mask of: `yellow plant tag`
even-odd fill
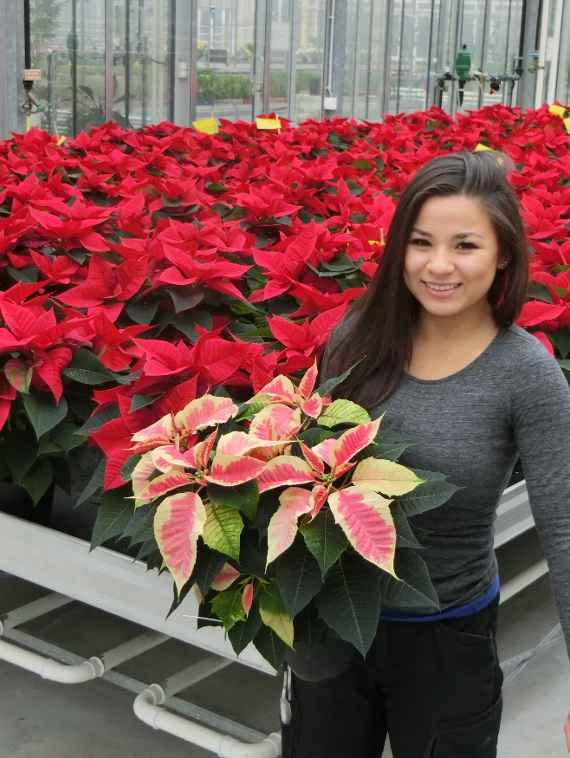
[[[193,127],[198,131],[202,133],[213,135],[219,133],[219,128],[218,123],[216,118],[204,118],[193,121]]]
[[[559,116],[557,117],[563,118],[566,111],[566,108],[563,106],[555,104],[553,104],[549,106],[549,113],[552,115]]]
[[[567,133],[570,134],[570,117],[568,117],[563,119],[563,122],[566,128]]]
[[[281,123],[279,118],[268,118],[256,117],[256,125],[259,130],[281,130]]]
[[[476,152],[481,151],[493,151],[493,149],[487,146],[482,143],[478,143],[475,149]]]
[[[60,146],[64,144],[66,140],[66,136],[60,136],[57,140],[57,146]]]

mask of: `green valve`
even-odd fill
[[[467,46],[463,44],[461,49],[457,52],[455,62],[455,70],[459,80],[464,81],[468,80],[470,75],[471,63],[471,53],[467,50]]]

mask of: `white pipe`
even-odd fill
[[[0,637],[9,629],[13,628],[45,614],[69,604],[74,601],[73,599],[56,593],[50,593],[42,597],[25,605],[10,611],[3,615],[0,619]]]
[[[0,639],[0,659],[13,664],[38,675],[42,678],[64,684],[77,684],[86,682],[102,676],[104,672],[104,665],[99,658],[93,657],[79,664],[73,665],[64,664],[49,658],[44,657],[33,652],[19,647]]]
[[[175,695],[184,690],[198,683],[229,666],[234,662],[228,659],[209,655],[163,681],[161,687],[168,697]]]
[[[152,649],[170,639],[165,635],[150,630],[140,634],[133,638],[100,655],[105,672]]]
[[[167,637],[159,633],[148,631],[101,654],[101,657],[92,657],[77,664],[68,664],[43,656],[4,640],[0,640],[0,659],[36,674],[45,679],[64,684],[78,684],[102,677],[106,671],[149,650],[166,641]]]
[[[243,743],[230,736],[221,734],[213,730],[169,712],[161,707],[166,698],[164,691],[160,685],[152,684],[138,695],[134,702],[133,709],[136,716],[142,721],[153,728],[169,733],[213,753],[221,758],[278,758],[281,754],[281,736],[277,733],[272,733],[259,743]]]

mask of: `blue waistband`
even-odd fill
[[[435,622],[446,619],[459,618],[474,614],[488,606],[497,596],[500,588],[499,577],[496,576],[489,588],[484,593],[468,603],[464,605],[450,608],[440,613],[428,615],[410,615],[402,612],[386,610],[381,613],[380,620],[385,621],[412,622]]]

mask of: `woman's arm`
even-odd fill
[[[512,414],[515,439],[520,454],[532,511],[550,572],[551,582],[569,654],[570,650],[570,389],[563,373],[555,360],[544,351],[517,371],[517,383],[513,398]]]

